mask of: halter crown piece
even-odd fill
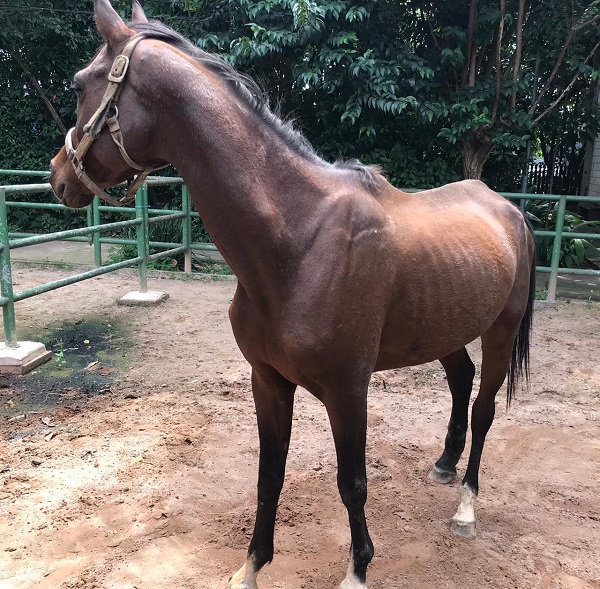
[[[84,133],[75,150],[72,137],[75,127],[71,128],[65,137],[65,146],[67,155],[79,180],[95,194],[113,206],[125,206],[134,200],[136,192],[151,172],[167,166],[161,166],[149,169],[134,162],[127,153],[123,143],[123,139],[118,119],[119,114],[117,104],[121,89],[128,70],[131,56],[138,43],[146,37],[142,33],[131,38],[122,51],[115,59],[108,75],[108,85],[99,107],[84,127]],[[117,200],[112,197],[91,180],[85,171],[84,162],[85,155],[104,127],[107,126],[114,142],[117,146],[123,159],[130,167],[139,171],[122,199]]]

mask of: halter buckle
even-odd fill
[[[108,80],[112,82],[119,83],[123,81],[126,75],[128,68],[130,59],[125,55],[120,54],[116,57],[111,68],[111,70],[108,75]]]

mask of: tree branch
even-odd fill
[[[424,9],[423,16],[427,23],[430,35],[435,46],[439,50],[440,46],[433,27],[429,13],[426,17]],[[433,8],[432,10],[430,1],[427,6],[430,10],[430,14],[433,13]]]
[[[67,130],[60,116],[47,97],[36,78],[30,70],[27,65],[18,53],[9,49],[5,49],[10,56],[19,66],[23,71],[31,84],[40,98],[44,103],[58,127],[62,134],[67,135]]]
[[[470,5],[468,26],[467,33],[467,46],[465,58],[465,63],[462,74],[461,83],[462,86],[466,85],[468,80],[470,88],[474,86],[474,82],[476,55],[476,50],[474,46],[474,38],[477,27],[478,13],[478,0],[471,0]]]
[[[517,92],[516,87],[519,75],[519,71],[521,63],[522,48],[523,28],[525,9],[525,0],[519,0],[518,15],[516,29],[516,44],[514,58],[512,81],[513,81],[513,91],[511,97],[510,106],[513,111],[516,107]]]
[[[533,125],[537,124],[540,120],[555,108],[563,99],[568,93],[575,83],[579,76],[581,72],[577,72],[569,84],[555,101],[543,112],[535,119],[532,122]],[[599,41],[585,59],[584,64],[586,64],[593,56],[600,46],[600,41]]]
[[[501,95],[502,80],[501,57],[502,40],[503,36],[505,12],[505,0],[499,0],[500,20],[498,26],[498,37],[495,54],[496,82],[496,93],[491,118],[492,124],[496,121]]]
[[[562,64],[565,54],[575,35],[577,33],[598,21],[600,21],[600,13],[587,21],[576,26],[572,25],[570,28],[564,43],[550,75],[536,99],[531,106],[529,110],[529,114],[533,114],[539,105],[543,97],[548,91]]]

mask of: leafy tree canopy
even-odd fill
[[[382,164],[393,182],[400,186],[433,186],[462,177],[483,177],[500,189],[515,189],[529,140],[541,148],[548,161],[561,156],[559,147],[569,144],[569,153],[580,158],[585,140],[598,132],[598,112],[594,109],[593,90],[599,78],[600,0],[179,0],[144,0],[147,16],[161,19],[205,49],[218,53],[262,82],[285,116],[291,116],[326,158],[353,157]],[[43,167],[61,142],[60,121],[66,128],[73,122],[74,98],[68,90],[72,74],[92,56],[99,41],[92,23],[92,2],[81,0],[25,0],[14,6],[0,5],[0,73],[3,89],[0,99],[1,164],[5,167]],[[130,2],[112,2],[127,17]]]

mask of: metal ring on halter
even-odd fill
[[[74,152],[74,150],[71,136],[75,129],[75,127],[72,127],[68,132],[65,138],[65,146],[68,157],[70,154]]]

